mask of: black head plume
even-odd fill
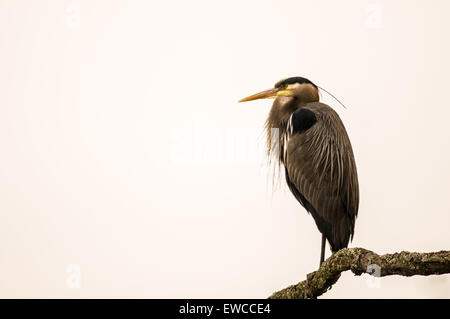
[[[313,82],[306,78],[302,77],[289,77],[291,78],[287,78],[280,81],[275,84],[275,88],[280,88],[288,85],[297,83],[300,84],[310,84],[314,86],[314,87],[323,91],[329,95],[334,99],[341,105],[346,109],[348,108],[338,99],[335,96],[325,89],[313,83]]]
[[[317,88],[317,86],[312,82],[308,79],[301,77],[289,77],[291,78],[284,79],[280,81],[275,84],[275,88],[277,88],[285,86],[292,84],[298,83],[299,84],[310,84]]]

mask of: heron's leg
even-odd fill
[[[326,238],[324,234],[322,234],[321,252],[320,263],[319,268],[324,261],[325,253]]]

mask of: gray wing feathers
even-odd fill
[[[357,215],[359,200],[359,193],[356,167],[351,144],[343,124],[336,112],[326,105],[321,103],[313,103],[307,107],[316,114],[318,121],[309,130],[289,137],[286,154],[286,168],[291,182],[295,187],[314,208],[315,212],[319,217],[315,219],[320,231],[325,234],[333,249],[337,250],[347,246],[349,239],[353,236],[355,219]]]

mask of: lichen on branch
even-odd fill
[[[424,276],[446,274],[450,273],[450,251],[443,251],[427,253],[419,253],[403,251],[399,253],[380,255],[363,248],[346,248],[339,251],[323,262],[321,266],[318,270],[307,275],[307,279],[295,285],[290,286],[273,294],[268,298],[273,299],[303,299],[314,298],[323,294],[335,284],[343,271],[351,270],[356,275],[360,275],[363,273],[373,274],[374,269],[379,269],[375,275],[380,277],[394,275],[409,276],[420,275]]]

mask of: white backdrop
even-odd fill
[[[272,101],[264,100],[239,105],[236,100],[269,87],[285,76],[304,76],[332,92],[348,106],[347,110],[324,95],[324,101],[333,106],[342,117],[353,144],[360,179],[361,201],[353,247],[360,246],[383,254],[405,250],[425,252],[450,248],[450,204],[447,197],[450,186],[449,148],[450,32],[449,1],[247,1],[160,1],[0,1],[0,297],[193,297],[266,297],[273,292],[301,280],[318,266],[321,237],[313,221],[282,183],[273,191],[264,157],[263,125]],[[355,277],[347,272],[325,297],[390,298],[450,297],[450,276],[383,278],[373,289],[367,276]]]

